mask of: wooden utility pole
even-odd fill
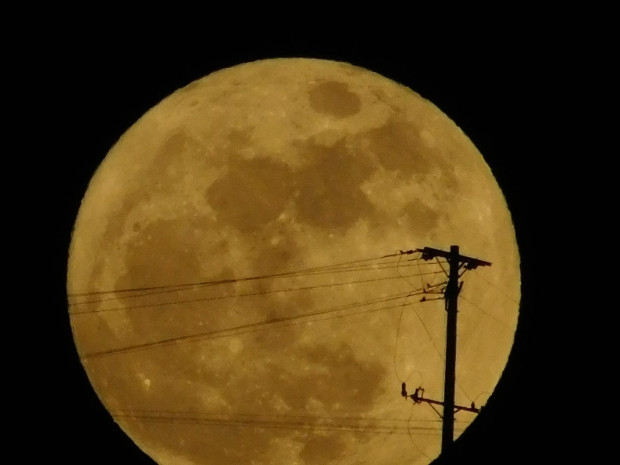
[[[413,395],[407,396],[405,382],[402,387],[402,396],[411,397],[415,403],[426,402],[432,404],[443,405],[442,442],[442,454],[446,453],[453,442],[454,434],[454,415],[456,411],[465,410],[478,413],[480,409],[476,409],[473,403],[471,407],[455,406],[455,384],[457,333],[457,315],[458,311],[457,302],[462,285],[459,281],[461,267],[466,270],[474,269],[480,266],[491,266],[490,262],[460,255],[458,245],[452,245],[449,252],[428,247],[415,250],[422,253],[422,258],[426,260],[441,257],[447,260],[449,267],[448,281],[444,296],[447,319],[444,388],[444,398],[443,402],[427,399],[419,394],[424,390],[418,387]]]

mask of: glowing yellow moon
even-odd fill
[[[215,72],[173,93],[139,119],[112,148],[90,182],[76,221],[70,249],[67,280],[72,328],[76,346],[94,390],[119,425],[139,447],[160,464],[426,464],[439,454],[441,422],[431,407],[406,402],[400,395],[401,382],[424,387],[426,396],[442,400],[445,315],[440,293],[446,277],[440,263],[398,252],[427,246],[444,249],[458,243],[463,254],[492,262],[493,266],[467,272],[459,302],[456,403],[482,405],[495,387],[509,356],[517,320],[520,289],[519,256],[510,214],[493,175],[475,146],[447,116],[413,91],[368,70],[345,63],[310,59],[275,59],[248,63]],[[474,413],[457,414],[456,437],[474,418]]]

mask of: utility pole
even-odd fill
[[[472,403],[471,407],[455,406],[455,391],[456,353],[458,298],[462,285],[459,281],[461,267],[466,270],[474,269],[480,266],[490,266],[492,263],[459,254],[459,245],[452,245],[449,252],[428,247],[415,250],[422,253],[422,259],[427,260],[440,257],[446,259],[449,265],[449,272],[448,281],[444,296],[445,304],[445,309],[447,313],[446,342],[444,389],[444,398],[443,402],[425,398],[419,394],[425,392],[419,387],[412,396],[407,395],[405,382],[402,386],[402,395],[413,399],[415,403],[427,402],[434,408],[432,404],[443,405],[442,442],[442,454],[446,453],[453,442],[454,434],[454,415],[456,411],[463,410],[478,413],[479,409]]]

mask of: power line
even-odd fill
[[[398,344],[399,340],[400,331],[406,300],[409,296],[409,293],[405,298],[402,305],[401,304],[401,309],[398,320],[395,341],[394,346],[393,361],[393,365],[395,374],[399,381],[401,380],[399,375],[396,361]]]
[[[207,287],[212,287],[221,284],[235,284],[239,282],[244,282],[248,278],[240,278],[236,280],[232,278],[226,282],[220,281],[213,281],[208,283],[185,285],[176,285],[164,286],[160,289],[148,291],[142,291],[142,288],[136,288],[134,293],[127,295],[117,295],[95,300],[88,300],[69,303],[73,306],[110,301],[115,300],[135,298],[168,293],[179,292]],[[399,264],[389,264],[389,266],[371,266],[367,265],[360,267],[355,267],[343,269],[316,271],[283,276],[267,276],[260,279],[273,279],[294,278],[308,276],[315,276],[324,274],[343,273],[350,273],[362,271],[373,271],[396,268],[398,272]],[[418,276],[434,274],[440,274],[440,272],[428,271],[423,273],[420,269],[420,274],[415,274],[410,276]],[[128,293],[130,289],[125,289],[124,294]],[[427,265],[432,266],[436,264],[422,264],[422,266]],[[407,264],[406,266],[416,266],[413,264]]]
[[[411,442],[419,452],[427,458],[429,458],[429,457],[418,445],[415,441],[412,435],[410,430],[408,430],[408,435]],[[409,418],[409,421],[411,421],[413,414],[413,407],[416,406],[414,402],[411,407]],[[408,425],[409,427],[409,422]]]
[[[409,293],[400,293],[394,295],[323,309],[318,311],[294,316],[274,318],[268,320],[245,324],[220,330],[216,330],[189,335],[181,336],[112,349],[85,354],[82,358],[92,358],[138,350],[146,349],[173,344],[240,335],[263,330],[277,324],[277,328],[284,327],[299,323],[298,320],[307,319],[312,317],[328,315],[337,312],[349,310],[355,308],[387,302],[393,300],[401,299]],[[386,310],[401,307],[401,305],[390,306],[375,308],[333,316],[320,320],[348,317],[364,313]],[[425,291],[420,290],[420,295]],[[311,321],[306,321],[302,323],[307,323]]]
[[[519,300],[508,293],[489,280],[485,278],[482,274],[475,274],[476,277],[479,278],[499,293],[503,295],[506,299],[518,305],[520,304]]]
[[[510,330],[514,330],[514,327],[506,323],[499,319],[489,312],[485,310],[477,304],[471,301],[463,296],[460,296],[462,300],[466,302],[475,309],[479,311],[493,320],[502,326]]]
[[[390,276],[392,277],[375,278],[363,280],[359,280],[300,287],[271,290],[247,293],[232,294],[221,296],[214,296],[191,299],[178,300],[148,304],[141,304],[100,309],[99,308],[84,310],[70,311],[70,315],[81,315],[85,314],[135,309],[155,307],[188,303],[204,302],[231,298],[255,296],[286,292],[301,291],[355,284],[361,284],[380,281],[399,279],[401,276]],[[88,302],[82,302],[71,305],[78,305],[85,304]],[[436,272],[429,272],[425,274],[436,274]]]
[[[118,415],[130,416],[135,415],[139,416],[144,415],[163,415],[171,417],[184,417],[188,416],[195,417],[206,416],[210,418],[229,419],[237,417],[248,418],[263,418],[282,419],[289,420],[293,419],[311,422],[324,421],[348,421],[369,422],[373,421],[380,422],[391,422],[402,423],[409,422],[412,420],[401,418],[383,418],[375,416],[343,415],[338,416],[316,415],[310,414],[306,412],[302,413],[289,412],[287,413],[271,413],[263,412],[259,413],[245,412],[236,412],[232,413],[226,412],[206,412],[195,410],[180,410],[176,411],[172,410],[148,409],[117,409],[110,412],[114,415]],[[421,423],[440,423],[441,419],[420,419],[415,421]],[[459,422],[464,422],[460,420],[456,420]]]
[[[332,270],[360,263],[380,260],[392,257],[392,255],[358,260],[323,266],[307,268],[299,270],[273,274],[221,280],[203,281],[171,285],[116,289],[104,291],[95,291],[76,293],[69,293],[68,297],[75,297],[97,295],[111,294],[140,291],[148,291],[161,289],[182,288],[197,286],[209,286],[265,279],[295,276],[304,273],[315,271],[319,271]]]
[[[370,432],[374,434],[409,434],[413,430],[418,435],[440,435],[440,429],[435,426],[413,426],[406,424],[408,420],[402,420],[405,424],[381,424],[382,420],[377,418],[371,419],[349,419],[341,418],[336,421],[323,419],[311,421],[307,418],[275,419],[250,418],[243,416],[225,418],[220,416],[192,415],[170,415],[153,413],[153,414],[113,412],[113,415],[117,418],[131,419],[146,422],[193,424],[203,426],[226,427],[245,427],[263,429],[284,429],[337,432],[344,432],[361,433]]]

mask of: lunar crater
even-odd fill
[[[328,81],[316,84],[309,90],[309,100],[312,107],[315,111],[329,115],[338,118],[344,118],[355,114],[359,112],[361,108],[361,98],[351,91],[346,83],[335,81]]]
[[[275,161],[269,158],[254,158],[246,160],[231,156],[230,164],[226,173],[206,189],[205,196],[206,200],[215,210],[219,221],[232,225],[241,231],[248,232],[259,230],[267,224],[275,220],[282,214],[291,195],[293,190],[290,180],[291,172],[287,165]],[[278,182],[273,181],[278,178]]]

